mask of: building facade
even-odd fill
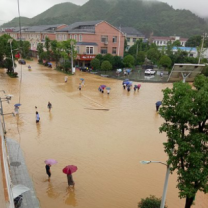
[[[107,53],[123,57],[124,51],[124,43],[125,37],[123,33],[118,29],[105,21],[101,20],[97,21],[77,22],[62,29],[56,31],[56,40],[61,41],[68,39],[72,39],[76,40],[76,48],[77,52],[76,65],[83,66],[89,66],[91,60],[98,54],[106,55]]]
[[[136,30],[135,28],[131,27],[119,27],[120,30],[124,33],[126,41],[127,41],[127,46],[126,51],[128,51],[130,47],[134,45],[137,41],[141,39],[142,40],[144,41],[145,37],[142,33]]]
[[[182,38],[178,36],[162,37],[153,36],[151,37],[150,38],[150,43],[154,43],[158,46],[167,46],[168,42],[171,42],[172,43],[178,40],[179,41],[180,41],[181,46],[184,47],[188,39],[186,38]]]

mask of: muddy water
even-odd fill
[[[167,157],[163,150],[163,143],[166,139],[165,134],[159,134],[158,128],[163,121],[155,111],[155,102],[162,99],[161,90],[172,84],[156,84],[142,83],[141,91],[136,93],[132,91],[128,93],[122,89],[121,81],[104,78],[80,72],[68,78],[68,83],[64,83],[64,74],[31,62],[32,71],[28,71],[26,66],[22,66],[22,79],[20,87],[20,79],[12,79],[7,77],[1,68],[0,73],[0,88],[14,95],[10,105],[4,103],[4,109],[5,113],[13,111],[13,105],[19,102],[19,90],[21,89],[20,103],[22,103],[19,118],[14,118],[6,115],[6,126],[9,137],[18,141],[23,149],[29,172],[32,179],[42,208],[74,207],[81,208],[136,208],[140,199],[152,195],[160,197],[162,193],[166,169],[165,166],[159,164],[141,165],[139,160],[147,160],[166,161]],[[167,202],[169,208],[176,208],[183,207],[185,201],[179,199],[176,187],[176,175],[172,174],[170,178],[168,187]],[[62,168],[69,164],[78,165],[78,171],[73,175],[75,182],[75,189],[68,189],[66,175],[62,173]],[[48,183],[43,161],[49,158],[57,159],[59,163],[51,167],[52,177]],[[203,208],[208,207],[208,196],[200,193],[196,198],[196,208]],[[111,95],[100,94],[97,89],[101,83],[111,87]],[[35,124],[35,105],[39,112],[41,120],[39,124]],[[80,93],[77,89],[81,78],[85,78],[85,85]],[[48,100],[52,103],[53,107],[50,114],[47,108]],[[18,66],[19,74],[21,71],[20,66]],[[18,135],[17,122],[20,133]]]

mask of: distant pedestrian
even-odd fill
[[[39,123],[40,119],[39,113],[36,111],[36,123]]]
[[[78,89],[81,91],[82,86],[80,82]]]
[[[107,89],[107,93],[109,96],[110,92],[110,89]]]
[[[35,109],[37,109],[37,106],[35,106]]]
[[[73,186],[73,188],[75,184],[73,180],[72,174],[67,174],[68,187],[69,186]]]
[[[67,83],[68,79],[68,76],[65,76],[64,81],[65,79],[65,83]]]
[[[126,85],[126,84],[123,84],[123,88],[125,91]]]
[[[15,115],[18,115],[19,113],[19,107],[17,106],[16,105],[14,109]]]
[[[52,105],[49,101],[47,106],[49,110],[50,113],[52,106]]]
[[[127,91],[129,92],[131,88],[130,89],[130,85],[127,86]]]
[[[159,102],[156,102],[156,112],[158,112],[160,107],[161,104],[162,106],[162,102],[161,101],[157,101]]]
[[[51,165],[49,164],[48,163],[45,167],[46,171],[46,173],[48,176],[48,180],[50,180],[51,174],[51,170],[50,169]]]

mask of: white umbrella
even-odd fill
[[[30,190],[29,188],[23,185],[20,184],[15,186],[12,188],[13,195],[13,199],[14,199],[20,195]]]

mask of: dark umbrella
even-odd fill
[[[162,105],[162,101],[157,101],[156,104],[156,106],[158,106]]]
[[[22,106],[20,105],[22,104],[18,103],[13,106],[17,107]]]

